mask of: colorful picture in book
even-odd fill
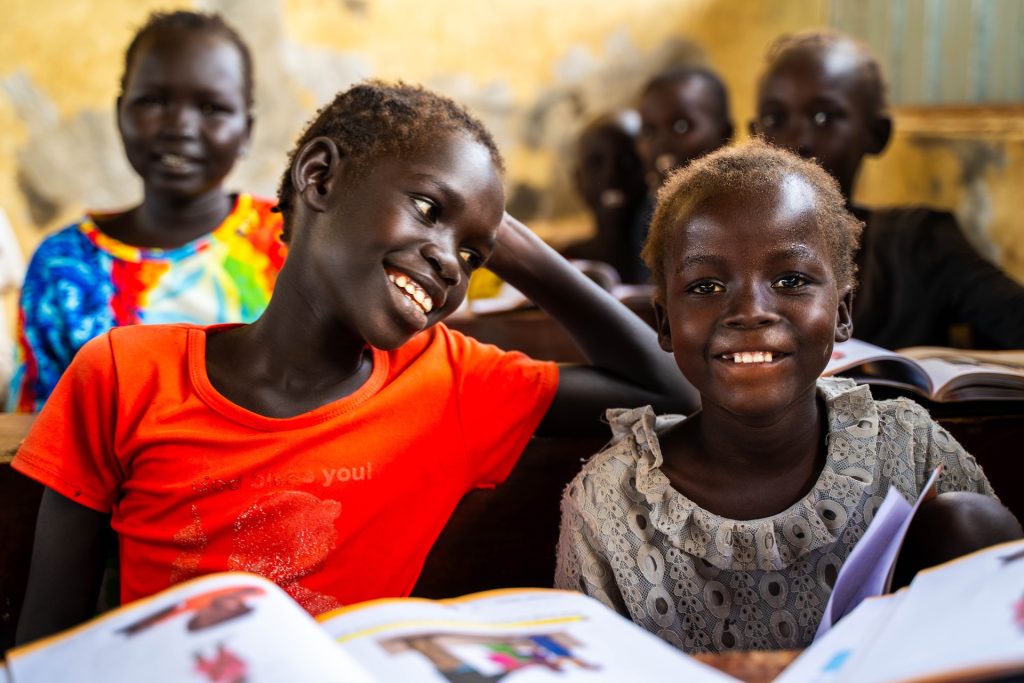
[[[599,668],[573,653],[582,643],[564,632],[537,634],[518,634],[444,633],[414,634],[392,637],[378,642],[391,655],[414,651],[426,657],[440,674],[453,683],[493,683],[524,669],[545,669],[557,674],[571,669],[594,670]]]
[[[184,627],[190,632],[196,632],[244,616],[254,610],[249,601],[266,593],[262,588],[251,586],[241,586],[218,589],[197,595],[159,610],[118,630],[118,632],[130,637],[181,616],[190,616]]]
[[[195,668],[203,679],[212,683],[243,683],[247,680],[248,666],[244,660],[222,644],[218,644],[215,652],[208,657],[199,652],[195,654],[196,663]]]

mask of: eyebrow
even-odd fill
[[[461,194],[450,185],[430,174],[424,173],[415,173],[414,177],[425,181],[434,187],[444,198],[446,202],[460,208],[465,205],[465,200]]]
[[[821,260],[819,255],[816,251],[801,243],[797,243],[768,252],[767,258],[773,261],[789,259],[804,259],[817,262]]]
[[[701,265],[715,265],[723,263],[724,259],[719,255],[707,252],[699,252],[690,253],[682,259],[677,269],[680,272],[688,268]]]
[[[790,259],[804,259],[817,262],[821,260],[816,251],[801,243],[796,243],[767,252],[767,260],[776,261]],[[681,272],[691,267],[703,265],[718,265],[724,263],[726,259],[716,253],[698,251],[689,254],[683,258],[676,271]]]

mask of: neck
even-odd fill
[[[741,418],[712,406],[701,409],[698,436],[701,452],[708,462],[715,463],[717,470],[734,472],[745,478],[767,478],[802,468],[813,468],[821,453],[826,425],[824,406],[820,406],[813,387],[808,396],[778,416],[753,420]]]
[[[221,224],[233,209],[233,199],[220,186],[196,196],[184,198],[146,189],[142,203],[133,211],[137,228],[140,232],[158,236],[167,236],[183,243],[197,236],[211,231]]]
[[[305,294],[303,289],[295,286],[287,262],[279,275],[274,293],[264,313],[252,324],[240,329],[237,339],[239,352],[247,356],[251,367],[258,367],[265,382],[283,388],[290,387],[298,392],[313,392],[337,386],[354,375],[360,368],[363,361],[366,344],[363,339],[328,316],[315,298]]]

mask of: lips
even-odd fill
[[[609,188],[602,191],[600,197],[600,202],[603,207],[608,208],[617,208],[622,206],[625,202],[625,194],[622,190],[615,188]]]
[[[661,173],[667,173],[678,165],[678,161],[675,155],[668,153],[664,153],[657,156],[655,160],[655,168]]]
[[[174,173],[181,173],[193,170],[200,163],[196,158],[186,155],[173,152],[160,152],[154,155],[154,160],[158,166],[167,171]]]

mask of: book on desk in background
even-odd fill
[[[980,400],[1024,400],[1024,351],[993,351],[967,350],[938,347],[913,347],[892,351],[855,339],[835,344],[833,354],[823,374],[847,376],[863,383],[890,387],[937,402]]]
[[[547,589],[513,589],[487,592],[447,601],[412,599],[381,600],[348,607],[315,620],[275,584],[250,574],[228,573],[205,576],[126,606],[72,630],[8,652],[7,671],[0,669],[0,682],[29,683],[76,680],[219,683],[420,681],[442,683],[591,682],[657,680],[733,683],[737,680],[684,654],[585,595]],[[878,683],[926,680],[941,675],[943,680],[970,680],[974,675],[1024,672],[1024,540],[995,547],[920,574],[909,587],[894,595],[866,600],[803,653],[776,680]]]

